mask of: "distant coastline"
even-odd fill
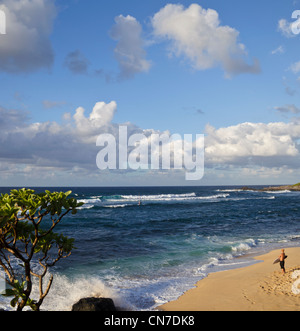
[[[275,191],[273,192],[280,191],[300,191],[300,183],[298,183],[293,185],[289,185],[275,186],[265,187],[261,189],[254,188],[248,187],[243,187],[242,190],[249,191],[263,191],[261,192],[268,191]]]

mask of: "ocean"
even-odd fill
[[[275,192],[245,191],[238,187],[152,187],[120,188],[70,188],[77,200],[85,203],[75,216],[67,215],[57,230],[75,239],[76,249],[69,258],[62,261],[53,269],[54,279],[53,286],[41,309],[46,310],[70,310],[73,304],[83,297],[100,296],[113,298],[117,306],[130,310],[141,311],[155,310],[159,305],[176,299],[210,273],[249,265],[254,262],[252,257],[270,250],[300,246],[300,192],[281,191]],[[0,308],[9,309],[9,303],[6,298],[0,297]],[[69,188],[51,188],[50,191],[68,191]],[[1,193],[9,192],[10,188],[0,188]],[[36,188],[37,193],[46,189]]]

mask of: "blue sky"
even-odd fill
[[[300,94],[300,36],[291,32],[292,12],[300,9],[300,1],[257,0],[163,1],[113,0],[109,1],[89,0],[0,0],[0,9],[7,14],[7,34],[0,36],[0,142],[0,186],[64,185],[68,186],[91,185],[101,186],[120,185],[214,185],[293,183],[299,182]],[[185,134],[205,134],[205,176],[200,182],[186,182],[183,173],[171,171],[113,171],[101,172],[96,166],[96,139],[99,134],[114,131],[118,125],[126,123],[134,132],[152,131]],[[91,116],[93,108],[99,102],[108,104],[115,102],[111,118],[98,122],[97,129]],[[83,120],[87,127],[81,128],[74,116],[79,108],[85,110]]]

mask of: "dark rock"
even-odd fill
[[[109,311],[109,312],[113,311],[117,311],[113,301],[112,299],[102,298],[85,298],[80,300],[80,301],[73,305],[72,310],[73,311]]]

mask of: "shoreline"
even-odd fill
[[[292,278],[293,273],[300,269],[300,247],[291,247],[286,249],[286,254],[288,258],[286,261],[286,274],[282,275],[279,264],[273,265],[273,261],[280,255],[280,249],[271,251],[265,254],[254,257],[255,262],[260,262],[245,267],[212,273],[197,283],[195,288],[189,290],[176,300],[157,307],[158,310],[167,311],[300,311],[300,294],[293,293],[292,287],[300,276],[296,279]]]

